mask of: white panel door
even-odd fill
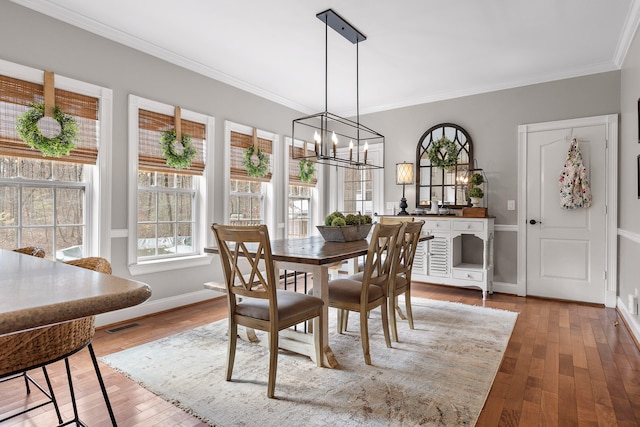
[[[530,295],[595,303],[604,303],[605,294],[606,246],[606,150],[607,129],[604,124],[540,131],[527,133],[526,218],[527,250],[526,293]],[[592,207],[568,210],[561,207],[558,180],[569,150],[571,137],[577,138],[590,181],[593,200]]]

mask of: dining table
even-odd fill
[[[346,242],[338,242],[328,241],[318,235],[301,238],[288,238],[271,240],[272,257],[277,269],[311,273],[313,284],[313,295],[320,298],[324,301],[322,323],[317,317],[313,322],[313,334],[307,334],[297,331],[290,330],[282,331],[279,341],[279,346],[284,349],[307,355],[313,360],[315,356],[315,348],[321,336],[324,344],[322,366],[330,368],[338,367],[338,362],[329,345],[328,332],[328,315],[329,301],[328,288],[330,267],[342,264],[348,261],[353,265],[358,265],[353,261],[367,254],[369,246],[369,239],[364,239]],[[204,252],[211,254],[219,254],[218,247],[205,247]],[[434,237],[425,235],[420,240],[427,240]]]
[[[151,288],[145,283],[96,272],[91,270],[15,252],[0,248],[0,335],[4,335],[46,326],[95,315],[137,305],[147,300],[151,295]]]

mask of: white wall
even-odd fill
[[[620,71],[605,73],[487,93],[382,112],[363,116],[361,121],[375,124],[374,129],[386,136],[385,164],[391,166],[403,161],[415,162],[418,141],[424,132],[437,123],[450,122],[462,126],[472,137],[474,148],[474,158],[488,176],[489,199],[489,214],[496,216],[495,265],[494,282],[516,284],[517,239],[515,232],[517,221],[517,211],[507,211],[507,200],[516,200],[517,190],[517,126],[524,124],[618,113],[620,106]],[[385,195],[399,194],[399,187],[395,186],[394,168],[385,169]],[[407,187],[406,194],[410,210],[415,209],[415,188]],[[399,203],[399,197],[387,196],[386,202]]]

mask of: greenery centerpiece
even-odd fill
[[[372,219],[369,215],[353,214],[344,215],[343,213],[337,211],[328,215],[325,219],[325,226],[320,225],[316,226],[325,240],[330,241],[345,242],[365,239],[369,232],[372,226]]]

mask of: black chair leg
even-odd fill
[[[91,355],[92,360],[93,364],[101,389],[110,417],[113,427],[117,427],[117,424],[114,413],[112,409],[105,385],[102,378],[97,360],[91,343],[89,343],[88,348]]]
[[[49,396],[48,396],[52,402],[53,403],[58,420],[58,421],[61,425],[63,421],[57,401],[55,397],[52,385],[47,371],[45,366],[42,367],[42,368],[47,386],[49,391]]]

